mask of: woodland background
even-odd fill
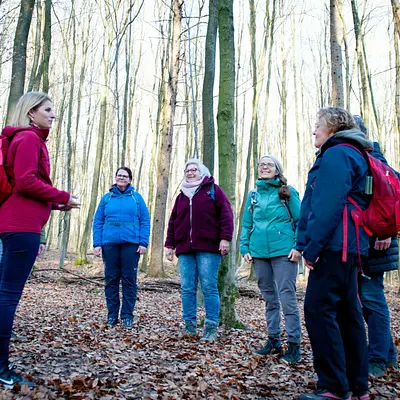
[[[236,216],[236,235],[240,230],[240,220],[245,195],[254,185],[254,166],[260,154],[271,153],[282,160],[290,183],[302,193],[308,170],[314,159],[312,135],[317,109],[330,105],[342,105],[354,113],[363,115],[371,137],[379,141],[390,163],[399,170],[400,82],[399,34],[397,27],[398,0],[266,0],[219,0],[162,1],[154,0],[2,0],[0,4],[0,114],[5,122],[8,111],[23,92],[29,90],[45,90],[53,99],[58,117],[48,143],[52,165],[53,184],[81,195],[82,209],[68,213],[53,213],[47,227],[49,247],[60,249],[62,266],[67,249],[76,254],[77,262],[84,262],[91,245],[91,227],[93,214],[101,195],[108,191],[118,165],[128,165],[134,172],[133,184],[146,200],[153,219],[152,246],[141,267],[154,277],[164,274],[162,252],[165,223],[182,179],[185,159],[194,156],[202,158],[230,197]],[[222,115],[228,115],[224,127],[222,122]]]
[[[226,327],[247,325],[251,331],[221,330],[216,344],[209,347],[177,339],[180,321],[179,281],[155,289],[144,291],[148,277],[176,276],[176,268],[164,261],[163,248],[165,225],[182,180],[185,159],[195,156],[203,160],[229,197],[236,217],[236,236],[239,232],[245,194],[254,186],[257,157],[270,153],[282,159],[289,182],[303,194],[307,173],[314,159],[313,133],[316,113],[323,106],[338,105],[363,116],[371,139],[378,140],[390,164],[400,170],[400,31],[399,0],[187,0],[0,0],[0,113],[4,126],[16,101],[26,90],[40,90],[50,93],[58,116],[48,141],[54,185],[80,195],[82,207],[69,213],[53,213],[46,227],[49,251],[38,263],[20,304],[12,346],[13,361],[25,371],[31,371],[40,386],[33,390],[1,391],[0,398],[93,398],[206,399],[289,398],[315,387],[310,346],[305,328],[302,345],[304,361],[295,367],[284,367],[276,357],[259,361],[250,352],[264,341],[264,308],[252,282],[246,282],[254,298],[238,296],[236,269],[241,263],[235,239],[220,268],[221,320]],[[113,182],[116,169],[123,164],[134,170],[134,186],[145,198],[152,216],[151,246],[141,266],[139,299],[134,331],[110,330],[103,323],[106,313],[101,281],[102,263],[93,259],[91,251],[91,226],[97,203]],[[387,376],[370,383],[374,398],[399,398],[400,386],[398,373],[391,370]],[[400,343],[397,326],[399,304],[391,273],[387,284],[396,346]],[[299,282],[298,298],[301,310],[305,284]],[[73,280],[67,270],[87,280]]]

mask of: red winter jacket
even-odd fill
[[[192,206],[190,206],[190,202],[188,197],[182,193],[177,196],[169,221],[166,240],[165,247],[175,248],[177,255],[194,250],[205,251],[213,253],[219,253],[219,243],[223,239],[231,242],[232,238],[234,225],[232,209],[228,199],[222,189],[218,186],[214,184],[215,196],[214,201],[210,192],[210,184],[215,180],[211,177],[205,177],[202,183],[201,187],[192,199]]]
[[[2,130],[2,135],[12,138],[8,150],[6,162],[6,171],[13,189],[13,193],[0,207],[0,233],[11,232],[26,232],[39,233],[49,218],[52,208],[58,208],[58,204],[66,204],[69,200],[70,196],[69,192],[61,191],[53,187],[50,178],[50,164],[46,141],[49,131],[32,126],[26,127],[17,127],[7,126]]]

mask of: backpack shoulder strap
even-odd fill
[[[207,196],[208,194],[212,199],[213,201],[217,200],[215,198],[215,186],[214,182],[211,182],[209,189],[207,192]]]
[[[253,213],[255,204],[257,204],[257,188],[250,190],[250,196],[251,200],[250,201],[250,205],[249,210],[252,215]]]
[[[288,214],[290,222],[291,222],[293,232],[294,231],[296,231],[296,225],[293,216],[292,212],[291,212],[288,199],[281,199],[281,202],[285,208]]]

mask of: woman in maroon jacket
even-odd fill
[[[69,210],[78,206],[78,198],[67,192],[54,188],[50,179],[50,164],[46,142],[53,121],[55,117],[51,100],[46,93],[30,92],[20,98],[15,108],[11,124],[3,129],[2,135],[8,138],[8,148],[4,165],[8,179],[13,189],[10,197],[0,205],[0,238],[3,244],[3,251],[0,263],[0,384],[12,388],[16,383],[34,386],[33,382],[24,379],[11,368],[8,360],[9,352],[9,345],[15,312],[27,279],[30,273],[39,250],[41,229],[47,221],[52,209]]]
[[[185,334],[192,336],[196,335],[197,285],[199,277],[204,297],[204,302],[206,314],[204,334],[200,341],[215,341],[219,320],[220,302],[217,284],[218,271],[222,255],[228,254],[229,246],[233,233],[233,214],[229,200],[221,188],[214,183],[214,179],[207,168],[196,159],[186,161],[185,170],[185,178],[181,186],[181,191],[176,200],[169,220],[167,238],[165,243],[167,260],[172,261],[174,248],[177,254],[181,278],[183,318],[185,322]]]

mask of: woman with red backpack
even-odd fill
[[[54,188],[50,179],[50,162],[46,142],[55,116],[52,102],[48,94],[36,92],[29,92],[20,98],[16,105],[10,125],[3,129],[2,134],[7,140],[8,149],[6,154],[4,166],[7,177],[12,189],[11,195],[0,205],[0,236],[3,246],[3,250],[0,265],[0,384],[12,388],[16,383],[34,386],[34,383],[26,380],[12,369],[9,362],[9,346],[16,309],[22,294],[24,286],[33,266],[39,250],[41,230],[49,218],[52,209],[68,211],[79,206],[78,198],[67,192]]]
[[[310,270],[305,300],[304,310],[306,325],[314,356],[314,369],[318,376],[317,390],[313,393],[300,395],[299,400],[348,399],[368,399],[368,360],[366,336],[361,306],[358,296],[357,281],[359,274],[359,255],[368,256],[369,240],[367,233],[361,228],[357,240],[356,229],[351,213],[356,207],[349,199],[350,196],[361,209],[366,209],[370,199],[366,192],[368,165],[362,153],[367,148],[372,148],[372,144],[358,128],[351,114],[345,110],[337,107],[327,107],[318,111],[314,145],[318,148],[316,161],[309,172],[298,225],[297,250],[302,251],[305,264]]]

